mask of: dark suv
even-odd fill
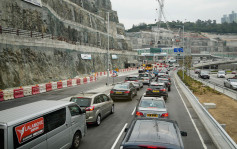
[[[151,149],[149,148],[156,149],[164,148],[171,149],[182,149],[184,148],[181,136],[187,136],[187,133],[179,130],[178,126],[176,121],[164,119],[146,118],[136,118],[132,123],[130,127],[131,128],[125,129],[127,133],[126,134],[120,146],[120,149]]]
[[[150,97],[159,97],[163,96],[164,100],[167,100],[168,98],[168,94],[167,89],[165,84],[163,83],[152,82],[147,89],[146,94],[143,96]]]
[[[201,71],[198,75],[199,78],[206,79],[210,79],[210,76],[208,71]]]

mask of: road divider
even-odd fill
[[[52,91],[52,83],[48,83],[44,86],[46,86],[46,92]]]
[[[32,86],[32,95],[35,95],[40,93],[40,89],[38,85],[34,86]]]
[[[40,93],[42,93],[46,92],[46,85],[45,84],[41,84],[40,86],[39,84]]]
[[[28,86],[30,87],[25,87],[23,88],[24,92],[24,96],[28,96],[32,95],[32,87]]]
[[[59,89],[63,88],[63,84],[60,80],[58,83],[57,81],[57,88]]]
[[[14,98],[16,98],[14,99],[24,97],[24,93],[23,88],[19,88],[21,89],[15,89],[13,90],[14,94]]]
[[[0,90],[0,101],[4,101],[4,95],[3,91]]]

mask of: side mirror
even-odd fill
[[[128,132],[128,128],[126,128],[125,127],[124,132]]]
[[[181,136],[187,136],[187,132],[181,131],[180,130]]]

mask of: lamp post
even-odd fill
[[[184,24],[183,26],[183,81],[184,79]]]
[[[108,27],[107,31],[108,35],[108,43],[107,56],[107,84],[109,87],[109,12],[107,12],[108,14]]]

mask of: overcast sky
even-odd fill
[[[167,21],[175,21],[179,20],[184,22],[184,20],[194,22],[199,19],[204,20],[209,20],[207,19],[216,20],[220,24],[221,17],[225,14],[229,14],[233,11],[237,12],[237,0],[164,0],[164,10]],[[155,23],[155,18],[157,21],[158,15],[156,9],[159,8],[157,0],[111,0],[112,4],[112,9],[117,11],[120,23],[124,24],[126,29],[131,28],[133,24],[137,25],[140,23],[145,23],[149,24],[151,23]]]

